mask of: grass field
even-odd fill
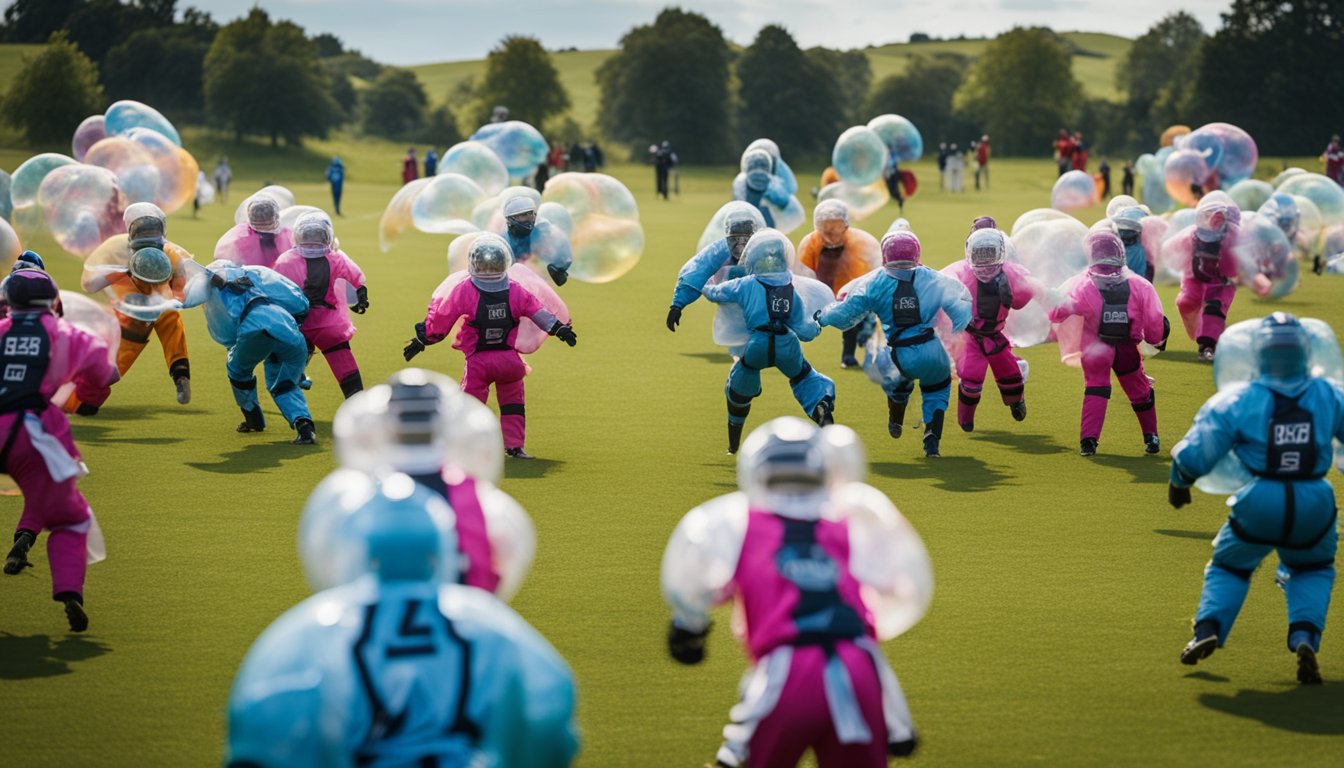
[[[1344,751],[1344,668],[1333,633],[1326,636],[1323,688],[1298,688],[1284,643],[1285,613],[1270,567],[1260,570],[1229,647],[1195,670],[1179,665],[1212,536],[1225,517],[1221,499],[1197,494],[1194,506],[1175,512],[1164,503],[1168,459],[1143,455],[1137,425],[1122,399],[1114,404],[1095,460],[1076,456],[1082,378],[1049,345],[1030,349],[1029,418],[1019,425],[987,397],[973,434],[949,431],[940,460],[924,460],[918,439],[886,437],[883,395],[858,372],[838,369],[839,333],[829,331],[805,349],[814,366],[838,380],[838,420],[855,428],[869,446],[873,484],[891,496],[919,530],[933,558],[938,588],[931,611],[912,631],[885,646],[906,691],[922,741],[917,763],[930,766],[1045,765],[1261,766],[1277,762],[1329,765]],[[154,341],[96,418],[77,420],[76,436],[94,473],[81,484],[106,532],[110,559],[90,569],[86,598],[93,625],[86,635],[68,635],[60,608],[50,601],[45,551],[34,550],[35,569],[0,580],[0,701],[6,702],[4,764],[30,766],[217,766],[228,690],[239,661],[262,628],[306,595],[293,538],[306,494],[334,467],[328,435],[340,392],[322,363],[315,360],[310,400],[319,427],[319,448],[291,447],[274,407],[263,397],[272,430],[239,436],[220,349],[207,337],[200,312],[187,312],[196,399],[179,407]],[[614,167],[639,200],[648,246],[639,267],[613,284],[564,286],[581,343],[573,349],[552,342],[531,359],[528,448],[542,459],[508,465],[503,487],[530,511],[539,532],[539,557],[513,606],[551,640],[578,676],[583,766],[699,766],[712,756],[745,662],[721,610],[704,665],[685,669],[667,659],[663,639],[668,615],[658,592],[658,563],[671,528],[690,507],[735,487],[733,459],[724,455],[723,381],[730,360],[710,340],[711,309],[693,304],[675,336],[662,326],[673,282],[710,214],[727,198],[732,168],[687,169],[672,202],[655,201],[647,167]],[[240,198],[267,180],[290,185],[301,203],[328,205],[320,174],[330,151],[341,151],[351,172],[337,235],[369,275],[371,306],[353,343],[367,383],[379,382],[401,366],[400,350],[445,269],[446,238],[411,233],[385,255],[376,250],[376,223],[394,188],[396,145],[317,145],[303,153],[246,150],[190,133],[187,142],[204,164],[228,150],[237,178],[230,204],[172,216],[169,235],[206,262]],[[940,195],[928,161],[912,166],[926,183],[906,209],[934,267],[956,260],[970,219],[988,212],[1006,226],[1023,211],[1046,204],[1055,175],[1050,160],[995,162],[992,192]],[[1178,333],[1168,352],[1152,360],[1164,449],[1174,444],[1212,388],[1209,367],[1196,361],[1194,344]],[[1297,293],[1273,305],[1238,294],[1232,321],[1280,308],[1342,324],[1341,282],[1308,274]],[[782,376],[767,374],[749,424],[797,411]],[[444,344],[415,362],[460,376],[462,359]],[[74,286],[79,264],[37,241],[61,283]],[[15,523],[19,500],[0,497],[0,527]],[[896,212],[892,206],[861,225],[880,234]],[[29,153],[0,149],[0,167],[11,169]],[[1161,295],[1171,313],[1175,290],[1163,285]],[[818,169],[801,169],[805,189]]]

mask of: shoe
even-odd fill
[[[190,379],[186,377],[180,377],[175,380],[176,390],[176,398],[178,403],[184,405],[189,404],[191,399],[191,392]]]
[[[889,421],[888,428],[890,436],[895,439],[899,439],[902,433],[902,425],[907,403],[897,403],[888,397],[889,417]]]
[[[1309,685],[1319,685],[1323,683],[1323,679],[1320,673],[1315,651],[1310,643],[1303,641],[1296,646],[1295,651],[1298,660],[1297,677],[1300,684]]]
[[[728,446],[727,453],[730,455],[736,454],[738,450],[744,425],[728,423]]]
[[[522,448],[519,447],[515,448],[506,449],[505,453],[509,458],[524,460],[530,460],[536,458],[529,454]]]
[[[940,438],[936,435],[930,432],[925,434],[923,444],[926,458],[933,458],[942,457],[939,450],[940,444]]]
[[[315,436],[315,425],[310,419],[300,418],[295,421],[296,437],[290,442],[295,445],[311,445],[316,443]]]
[[[1213,654],[1217,648],[1218,640],[1217,634],[1197,637],[1188,642],[1180,654],[1181,663],[1192,666]]]
[[[1160,450],[1160,439],[1158,435],[1154,434],[1144,434],[1144,438],[1145,454],[1157,454]]]
[[[240,433],[260,432],[265,430],[265,420],[259,405],[250,410],[243,410],[244,420],[237,426],[236,431]]]
[[[313,383],[312,379],[305,374],[301,379],[299,383],[299,388],[304,391],[308,391],[312,389]]]
[[[16,534],[15,542],[6,559],[3,569],[6,575],[17,575],[25,568],[33,566],[27,559],[27,553],[36,540],[33,536],[25,531]]]
[[[811,414],[812,420],[822,427],[829,425],[834,424],[833,412],[834,408],[834,400],[830,395],[822,399],[814,408]]]
[[[1021,422],[1026,418],[1027,410],[1025,400],[1021,400],[1011,405],[1010,410],[1012,416],[1015,421]]]
[[[88,628],[89,622],[88,616],[78,598],[71,597],[64,600],[64,604],[65,610],[71,631],[76,632],[83,632]]]
[[[854,368],[859,366],[859,363],[854,355],[846,355],[842,356],[841,365],[842,369]]]
[[[1212,362],[1215,357],[1216,347],[1211,345],[1201,344],[1199,347],[1198,356],[1201,361]]]
[[[888,426],[889,435],[895,439],[899,439],[901,436],[903,428],[901,424],[889,421]]]
[[[961,429],[965,432],[969,433],[974,431],[974,422],[972,421],[963,423],[959,421],[958,423]]]
[[[1094,456],[1097,452],[1098,442],[1096,439],[1090,438],[1085,438],[1080,441],[1080,455],[1086,457]]]

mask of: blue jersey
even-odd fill
[[[1132,245],[1125,246],[1126,267],[1137,275],[1142,276],[1146,276],[1149,268],[1146,249],[1141,242],[1137,242]]]
[[[717,272],[732,261],[731,249],[726,238],[708,244],[683,265],[679,272],[672,302],[674,306],[685,307],[701,297],[704,288]]]
[[[246,327],[265,329],[269,324],[298,327],[295,318],[303,315],[309,310],[309,303],[300,288],[291,281],[273,270],[257,266],[245,267],[217,262],[209,268],[214,275],[233,284],[222,288],[216,287],[205,274],[195,276],[189,281],[184,293],[184,306],[190,307],[204,304],[208,331],[214,340],[224,346],[233,346]],[[253,284],[249,287],[243,287],[235,282],[244,277]]]
[[[228,763],[280,768],[435,765],[444,767],[483,764],[544,768],[569,765],[579,746],[573,721],[574,689],[570,670],[550,645],[508,607],[484,591],[462,586],[408,581],[383,582],[369,575],[349,585],[321,592],[285,613],[258,638],[239,669],[229,700]]]
[[[869,312],[875,313],[881,322],[889,343],[903,338],[910,339],[933,329],[937,314],[941,310],[947,315],[954,331],[963,330],[971,320],[972,301],[969,291],[960,281],[921,265],[910,272],[909,280],[899,280],[882,269],[875,270],[857,284],[842,301],[828,307],[820,316],[820,325],[847,329],[857,324]],[[910,306],[911,316],[898,324],[894,316],[898,289],[904,292],[912,288],[916,306]]]
[[[777,321],[803,341],[808,341],[820,334],[820,326],[805,312],[803,299],[793,293],[791,275],[785,274],[778,276],[749,276],[735,279],[703,288],[703,295],[712,302],[720,304],[738,304],[742,309],[747,329],[760,330]],[[782,306],[780,302],[786,300],[789,306]],[[781,293],[789,293],[787,299]]]

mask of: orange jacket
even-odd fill
[[[844,248],[837,264],[818,267],[822,249],[821,235],[814,231],[805,236],[798,248],[799,262],[816,272],[819,280],[831,287],[833,291],[838,291],[850,281],[867,273],[881,265],[880,244],[874,236],[863,230],[852,226],[846,231]]]

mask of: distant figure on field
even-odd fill
[[[338,156],[334,155],[326,173],[326,177],[330,184],[334,210],[335,214],[339,216],[343,215],[340,207],[345,171],[343,163]]]
[[[227,202],[227,192],[232,176],[231,170],[227,156],[222,156],[215,167],[212,174],[213,180],[221,202]]]
[[[982,136],[977,146],[976,155],[975,187],[977,191],[981,189],[981,178],[983,173],[984,185],[984,189],[989,190],[989,170],[988,166],[991,154],[989,137],[987,134]]]
[[[431,147],[427,152],[424,158],[424,173],[425,177],[432,177],[436,175],[438,159],[437,153]]]

